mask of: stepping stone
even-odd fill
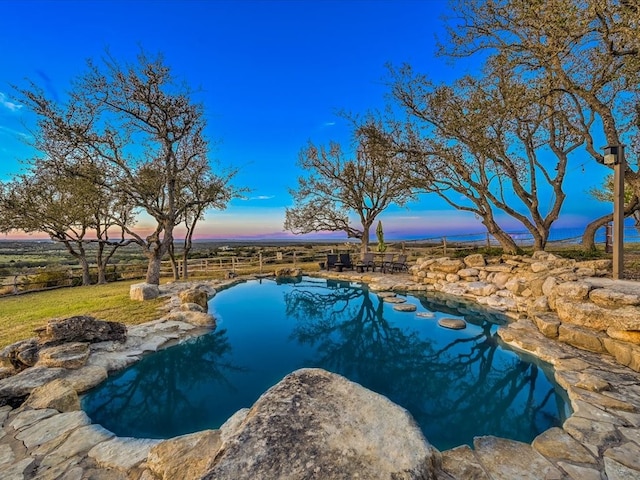
[[[412,312],[416,311],[417,307],[415,305],[408,303],[404,303],[402,304],[398,304],[394,305],[393,309],[397,311],[406,312]]]
[[[393,296],[395,297],[384,297],[382,298],[383,302],[395,304],[405,303],[406,301],[406,299],[401,297],[397,297]]]
[[[436,315],[432,312],[417,312],[416,315],[417,317],[424,318],[434,318],[435,316]]]
[[[463,319],[449,318],[442,318],[437,321],[439,325],[445,328],[458,330],[466,328],[466,323]]]
[[[377,296],[381,298],[386,298],[395,297],[397,296],[396,293],[388,291],[380,291],[382,292],[377,292]]]

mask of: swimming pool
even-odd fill
[[[547,366],[518,355],[502,345],[495,331],[502,321],[477,305],[446,296],[406,296],[406,302],[416,305],[417,313],[399,312],[364,285],[316,278],[304,277],[295,281],[279,282],[272,279],[252,280],[220,292],[210,301],[210,309],[219,322],[214,332],[153,354],[107,380],[83,397],[83,407],[93,421],[121,436],[166,438],[207,428],[217,428],[240,408],[251,406],[259,396],[289,373],[301,367],[319,367],[342,375],[389,398],[409,411],[420,425],[428,440],[441,450],[472,442],[474,436],[493,435],[528,442],[547,428],[561,425],[569,412],[561,389],[553,383],[551,372]],[[464,318],[468,324],[465,330],[449,330],[438,326],[437,320],[443,317]]]

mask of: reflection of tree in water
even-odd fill
[[[82,405],[94,422],[99,423],[118,434],[132,435],[153,438],[166,438],[165,432],[189,432],[198,429],[198,425],[207,418],[206,411],[198,402],[199,397],[191,392],[202,381],[219,383],[233,390],[225,374],[238,368],[229,363],[225,358],[229,356],[231,349],[225,330],[219,330],[193,339],[178,346],[158,352],[143,359],[117,376],[111,377],[85,397]],[[128,431],[118,431],[120,425]]]
[[[553,387],[545,381],[538,366],[498,349],[498,338],[493,324],[486,320],[488,315],[480,310],[458,309],[437,300],[422,299],[423,304],[431,311],[443,311],[451,315],[464,315],[468,321],[480,327],[480,331],[472,337],[463,332],[447,345],[434,338],[426,338],[416,330],[398,328],[384,318],[384,302],[362,288],[330,283],[327,288],[296,290],[286,294],[287,314],[298,321],[292,335],[297,341],[317,347],[318,357],[309,363],[342,374],[371,389],[387,396],[410,411],[429,439],[441,448],[450,448],[464,441],[470,443],[474,435],[493,434],[526,441],[558,422],[556,418],[562,405],[551,404],[559,399]]]

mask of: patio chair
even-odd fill
[[[381,272],[386,273],[387,271],[392,272],[393,270],[393,260],[394,254],[392,253],[385,253],[381,260],[375,265],[379,267]]]
[[[397,259],[393,262],[392,267],[393,271],[401,272],[402,271],[408,272],[408,264],[407,266],[406,260],[407,256],[405,255],[400,254]]]
[[[363,254],[362,261],[361,263],[363,264],[367,271],[368,271],[371,266],[372,271],[375,271],[375,262],[374,255],[371,251],[367,253]]]
[[[343,268],[345,269],[349,269],[353,270],[353,266],[350,255],[349,253],[343,253],[339,255],[340,260],[338,261],[343,264]]]
[[[339,262],[338,261],[338,255],[336,254],[327,254],[327,256],[326,267],[327,271],[331,270],[335,267],[335,263]]]

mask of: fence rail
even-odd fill
[[[216,276],[223,277],[232,274],[267,273],[280,266],[293,266],[326,261],[326,253],[347,252],[357,255],[359,251],[359,243],[342,244],[339,248],[317,248],[312,251],[277,251],[266,253],[260,252],[251,256],[243,256],[228,254],[213,257],[189,259],[187,263],[188,276]],[[387,242],[388,251],[405,252],[411,261],[418,256],[444,256],[453,255],[461,250],[499,247],[497,240],[488,234],[470,234],[468,235],[446,235],[422,239],[391,242]],[[61,269],[42,268],[23,271],[5,278],[0,287],[0,295],[7,295],[65,287],[76,286],[82,283],[81,267],[72,266]],[[147,267],[146,261],[136,263],[119,263],[109,265],[106,272],[107,281],[138,279],[145,278]],[[564,230],[562,235],[553,235],[548,244],[548,250],[570,246],[579,246],[582,231],[578,230]],[[525,248],[533,245],[533,237],[527,232],[509,232],[519,247]],[[625,232],[625,250],[632,244],[640,244],[640,230],[634,227],[626,227]],[[171,262],[163,261],[161,267],[161,277],[174,277]],[[604,248],[606,239],[604,226],[596,237],[597,246]],[[177,262],[178,276],[183,277],[184,265],[181,260]],[[96,269],[91,268],[92,277],[97,277]]]

